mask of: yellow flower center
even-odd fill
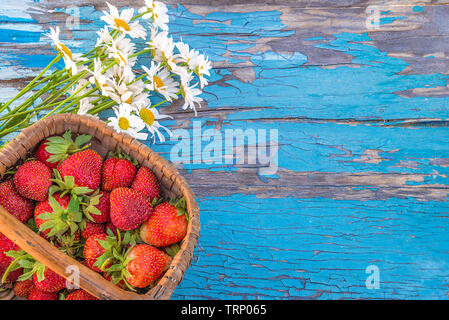
[[[126,31],[130,31],[130,27],[129,26],[124,20],[117,18],[115,18],[114,21],[116,27],[118,28],[122,28]]]
[[[128,130],[130,126],[129,121],[127,118],[121,117],[120,117],[118,121],[118,126],[119,124],[120,129],[124,130]]]
[[[156,88],[160,88],[164,86],[164,83],[163,82],[158,76],[154,75],[153,78],[153,82]]]
[[[130,95],[130,97],[125,101],[127,104],[131,104],[132,102],[132,95]]]
[[[123,63],[126,67],[127,62],[126,64],[126,60],[123,56],[119,51],[116,51],[116,53],[119,59],[116,59],[117,62],[120,66],[120,62],[124,62]]]
[[[60,48],[58,48],[58,51],[62,54],[64,54],[70,58],[71,61],[72,59],[72,55],[71,51],[63,44],[61,43],[59,44]]]
[[[151,110],[145,108],[140,110],[139,114],[142,120],[147,124],[151,126],[154,123],[155,119],[154,115]]]

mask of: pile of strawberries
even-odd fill
[[[179,249],[179,242],[186,236],[188,220],[184,199],[166,201],[161,197],[159,183],[153,172],[144,166],[138,167],[134,160],[118,151],[112,154],[104,161],[98,153],[90,148],[91,135],[78,135],[74,141],[69,130],[62,136],[53,136],[43,141],[32,156],[22,164],[7,173],[6,180],[0,183],[0,204],[9,212],[59,249],[82,263],[123,289],[144,292],[154,286],[169,266],[173,257]],[[65,279],[32,257],[0,233],[0,275],[3,284],[13,282],[16,295],[31,300],[88,300],[96,298],[81,289],[74,290]]]

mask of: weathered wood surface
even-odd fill
[[[258,175],[258,165],[184,164],[182,172],[198,196],[201,213],[202,233],[194,260],[173,298],[242,299],[365,298],[448,298],[449,228],[447,194],[449,163],[448,132],[449,110],[448,69],[449,2],[443,1],[234,1],[187,0],[177,4],[170,0],[171,28],[176,39],[182,38],[211,57],[214,67],[211,82],[204,95],[206,102],[195,119],[191,113],[178,111],[179,104],[163,109],[175,118],[168,122],[172,129],[183,128],[193,134],[193,120],[202,120],[202,129],[279,129],[279,171],[273,176]],[[95,42],[93,33],[101,23],[98,18],[105,6],[102,0],[21,1],[3,0],[0,5],[0,75],[1,99],[6,100],[52,58],[53,52],[43,34],[52,25],[60,25],[74,51],[84,49]],[[367,289],[365,268],[374,264],[380,269],[380,289]],[[176,141],[151,146],[170,160],[170,151]],[[379,13],[380,22],[377,28],[366,28],[374,9]],[[80,25],[67,30],[65,24],[78,13],[82,16]],[[115,5],[140,6],[140,1],[111,1]]]

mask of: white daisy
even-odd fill
[[[165,119],[173,119],[173,117],[166,115],[160,114],[156,108],[152,108],[147,105],[140,105],[136,110],[140,117],[144,122],[148,131],[152,134],[154,144],[156,140],[156,134],[161,142],[165,142],[165,136],[161,133],[161,129],[163,129],[167,132],[170,137],[172,136],[172,132],[166,127],[161,125],[158,120]]]
[[[184,99],[185,102],[182,108],[185,110],[185,109],[189,108],[194,110],[195,114],[196,116],[197,114],[196,108],[195,106],[195,102],[200,108],[202,104],[200,104],[203,100],[202,98],[198,97],[202,92],[200,89],[196,88],[198,85],[198,83],[194,84],[195,85],[190,86],[190,83],[193,78],[192,74],[191,73],[186,77],[181,78],[181,84],[180,88],[181,94]]]
[[[200,87],[202,88],[208,84],[208,80],[204,77],[206,76],[210,76],[211,63],[208,59],[208,58],[203,55],[199,54],[199,55],[193,58],[192,66],[193,65],[192,71],[196,74],[197,74],[200,80]]]
[[[122,105],[113,108],[115,115],[115,117],[108,118],[109,122],[109,125],[119,132],[123,132],[127,133],[136,139],[142,140],[146,140],[149,134],[141,132],[145,127],[145,124],[142,119],[138,116],[132,114],[132,109],[128,106]]]
[[[81,97],[88,93],[92,88],[89,84],[91,83],[85,79],[80,79],[76,84],[75,86],[68,90],[68,92],[71,96],[76,97]],[[78,101],[78,114],[86,114],[89,110],[93,108],[93,106],[91,103],[91,99],[88,95],[87,97],[83,98]]]
[[[94,71],[87,70],[93,75],[89,78],[89,80],[92,84],[96,84],[97,88],[101,91],[103,96],[109,97],[113,94],[114,88],[114,81],[109,77],[107,73],[105,75],[103,72],[103,65],[100,59],[96,58],[94,61]]]
[[[111,34],[111,33],[107,27],[106,26],[101,29],[101,30],[96,32],[98,36],[96,46],[97,47],[104,45],[111,45],[111,44],[114,39]]]
[[[134,9],[123,9],[121,13],[119,13],[116,7],[106,2],[109,8],[109,12],[103,10],[104,16],[100,17],[104,21],[112,28],[120,31],[125,34],[129,35],[133,38],[140,38],[145,39],[146,35],[145,29],[140,25],[138,21],[130,22],[134,14]]]
[[[198,51],[189,48],[188,44],[181,42],[177,42],[176,46],[180,54],[175,55],[175,62],[181,64],[185,64],[192,71],[197,74],[200,80],[200,87],[202,88],[209,83],[205,76],[210,76],[211,62],[203,55],[201,55]]]
[[[149,99],[148,98],[148,93],[144,92],[145,88],[145,84],[141,80],[134,83],[129,84],[122,82],[118,84],[115,90],[115,94],[110,97],[115,101],[120,104],[132,106],[140,105],[148,103]]]
[[[149,69],[143,65],[142,67],[147,74],[147,78],[149,82],[146,86],[148,90],[157,92],[164,96],[166,100],[171,102],[175,99],[177,99],[177,94],[179,90],[178,83],[170,76],[170,72],[160,64],[156,65],[153,60],[151,63],[151,68]]]
[[[122,67],[133,67],[136,61],[137,61],[137,57],[129,58],[134,52],[135,48],[134,44],[128,39],[120,39],[120,41],[112,41],[110,46],[108,46],[108,57],[115,59],[118,64]]]
[[[80,115],[85,115],[94,107],[91,103],[90,99],[88,98],[84,98],[79,101],[79,105],[78,112],[76,112]]]
[[[81,54],[73,54],[70,49],[67,48],[59,39],[60,30],[58,26],[56,29],[50,28],[50,33],[46,36],[50,38],[53,42],[56,50],[59,51],[62,56],[65,63],[65,68],[71,71],[71,76],[75,75],[84,70],[84,67],[77,66],[77,62],[85,61],[88,59],[83,58]]]
[[[193,63],[196,59],[199,54],[196,50],[192,49],[190,49],[188,44],[181,42],[177,42],[176,45],[177,50],[178,48],[179,54],[176,54],[174,58],[177,63],[182,63],[188,66],[190,70],[194,71],[192,70],[196,67]]]
[[[145,6],[139,9],[139,13],[146,13],[142,17],[142,19],[152,19],[154,26],[162,30],[168,30],[168,26],[169,18],[167,14],[168,9],[167,9],[166,5],[158,1],[149,0],[145,0]]]
[[[171,70],[176,68],[176,63],[174,59],[174,51],[175,45],[172,39],[168,37],[168,33],[165,31],[159,33],[151,26],[151,37],[148,43],[154,60],[166,66]]]

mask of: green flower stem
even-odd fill
[[[66,85],[61,89],[57,91],[57,92],[56,96],[51,96],[38,105],[37,107],[41,107],[43,105],[54,102],[57,99],[67,92],[68,89],[70,88],[80,80],[85,74],[86,76],[87,71],[83,71],[76,76]],[[83,87],[86,87],[88,83]]]
[[[4,111],[10,104],[16,100],[21,97],[29,91],[37,80],[54,64],[58,62],[62,55],[58,54],[39,74],[12,99],[10,100],[6,103],[0,108],[0,113]]]
[[[115,101],[111,100],[108,101],[103,103],[91,109],[88,113],[91,114],[97,114],[102,111],[107,109],[117,104]]]
[[[168,102],[168,100],[164,100],[156,104],[151,106],[151,108],[154,108],[159,106],[167,102]]]
[[[88,83],[87,83],[84,85],[76,91],[73,95],[66,99],[62,101],[50,112],[41,119],[44,119],[54,113],[60,108],[64,106],[70,99],[84,89],[90,84]],[[58,112],[58,113],[62,113],[63,112],[70,106],[82,99],[84,97],[79,97],[79,98],[72,100],[68,105]],[[94,89],[92,89],[87,93],[83,96],[87,96],[91,93],[92,93],[96,91],[95,87]]]

